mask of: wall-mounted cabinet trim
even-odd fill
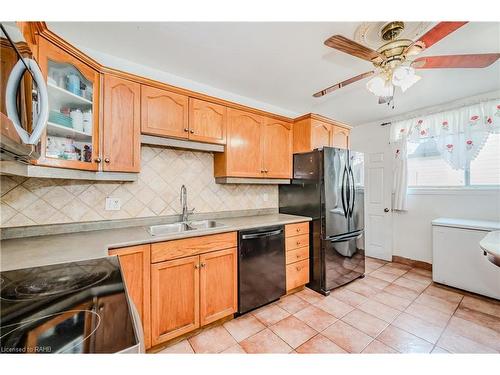
[[[256,178],[234,177],[215,177],[216,183],[223,184],[254,184],[271,185],[286,184],[290,184],[291,179],[286,179]]]
[[[14,161],[0,161],[0,175],[13,175],[27,177],[59,179],[85,180],[102,181],[120,181],[133,182],[138,180],[138,173],[118,172],[96,172],[83,170],[60,168],[49,167],[29,165]]]
[[[196,150],[200,151],[213,152],[224,152],[224,145],[203,143],[194,141],[171,138],[167,138],[149,135],[141,135],[141,143],[144,144],[157,146],[170,147],[182,149]]]

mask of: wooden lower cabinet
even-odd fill
[[[233,248],[200,255],[200,315],[201,325],[205,325],[232,314],[237,310],[237,253],[236,248]]]
[[[199,256],[194,256],[152,264],[151,269],[152,321],[152,345],[156,345],[193,330],[200,326],[199,301],[200,290],[199,277]]]
[[[198,255],[155,263],[151,264],[151,301],[152,345],[156,345],[184,334],[232,314],[237,310],[237,256],[236,247],[214,251]],[[198,239],[203,242],[203,236]]]
[[[125,281],[128,294],[134,303],[140,315],[143,326],[145,345],[146,349],[151,346],[150,316],[150,267],[151,263],[150,250],[150,244],[135,246],[110,250],[108,255],[117,255],[120,261],[120,265]]]
[[[309,222],[303,222],[301,223],[289,224],[285,226],[285,240],[286,262],[286,288],[287,292],[293,291],[295,289],[303,286],[309,282]]]

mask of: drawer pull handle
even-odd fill
[[[297,259],[298,258],[302,257],[300,255],[296,255]]]
[[[299,271],[302,269],[300,267],[296,267],[296,270]]]
[[[302,243],[298,240],[296,244],[299,245]]]
[[[296,231],[299,232],[301,231],[300,228],[297,228]]]

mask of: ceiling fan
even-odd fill
[[[376,50],[372,49],[340,35],[335,35],[327,39],[324,44],[332,48],[373,63],[375,69],[358,75],[328,87],[314,94],[313,97],[321,97],[345,86],[366,78],[372,77],[367,83],[367,89],[380,98],[378,103],[390,103],[393,98],[395,87],[400,87],[403,92],[422,78],[414,73],[416,69],[469,68],[484,68],[492,64],[500,58],[500,53],[429,56],[412,59],[416,56],[468,22],[441,22],[436,25],[416,41],[398,38],[405,28],[404,22],[394,21],[386,24],[381,29],[380,36],[385,43]]]

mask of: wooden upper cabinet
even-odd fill
[[[307,152],[317,148],[328,147],[348,148],[349,142],[350,127],[346,125],[319,115],[312,114],[308,114],[295,119],[293,126],[293,153]]]
[[[224,153],[219,153],[215,154],[214,166],[216,177],[223,177],[227,176],[236,177],[263,177],[262,156],[262,146],[261,142],[262,128],[264,121],[264,117],[240,110],[229,108],[227,110],[227,132],[226,149]]]
[[[199,256],[192,256],[175,260],[152,264],[151,267],[151,299],[152,345],[156,345],[193,330],[200,326],[199,301],[200,294],[199,275]]]
[[[263,164],[264,176],[267,178],[291,178],[292,160],[292,135],[291,124],[270,118],[266,118],[262,130],[262,146]]]
[[[128,294],[134,303],[138,311],[142,321],[146,348],[151,347],[150,324],[150,269],[151,265],[150,248],[150,244],[135,246],[110,250],[108,255],[118,255],[120,262],[120,267],[122,271]]]
[[[140,84],[111,75],[105,74],[104,76],[103,141],[103,171],[140,172]]]
[[[95,171],[100,167],[96,161],[99,156],[99,146],[100,90],[100,77],[99,72],[55,44],[42,37],[39,37],[38,54],[38,62],[47,84],[49,115],[47,126],[41,138],[41,157],[33,163],[46,166]],[[75,120],[69,115],[73,111]]]
[[[159,136],[181,138],[187,139],[189,135],[188,112],[188,97],[165,90],[152,87],[143,84],[141,87],[141,129],[142,133]]]
[[[210,323],[232,314],[237,311],[237,258],[236,247],[231,249],[221,250],[200,255],[200,323],[202,326]]]
[[[333,142],[333,126],[329,124],[319,121],[313,120],[311,124],[311,148],[313,149],[325,147],[332,146]]]
[[[227,111],[225,106],[193,98],[189,98],[189,139],[191,140],[209,143],[224,144],[226,143],[226,127]]]
[[[333,147],[342,148],[346,149],[349,148],[349,131],[348,129],[337,126],[333,126]]]

